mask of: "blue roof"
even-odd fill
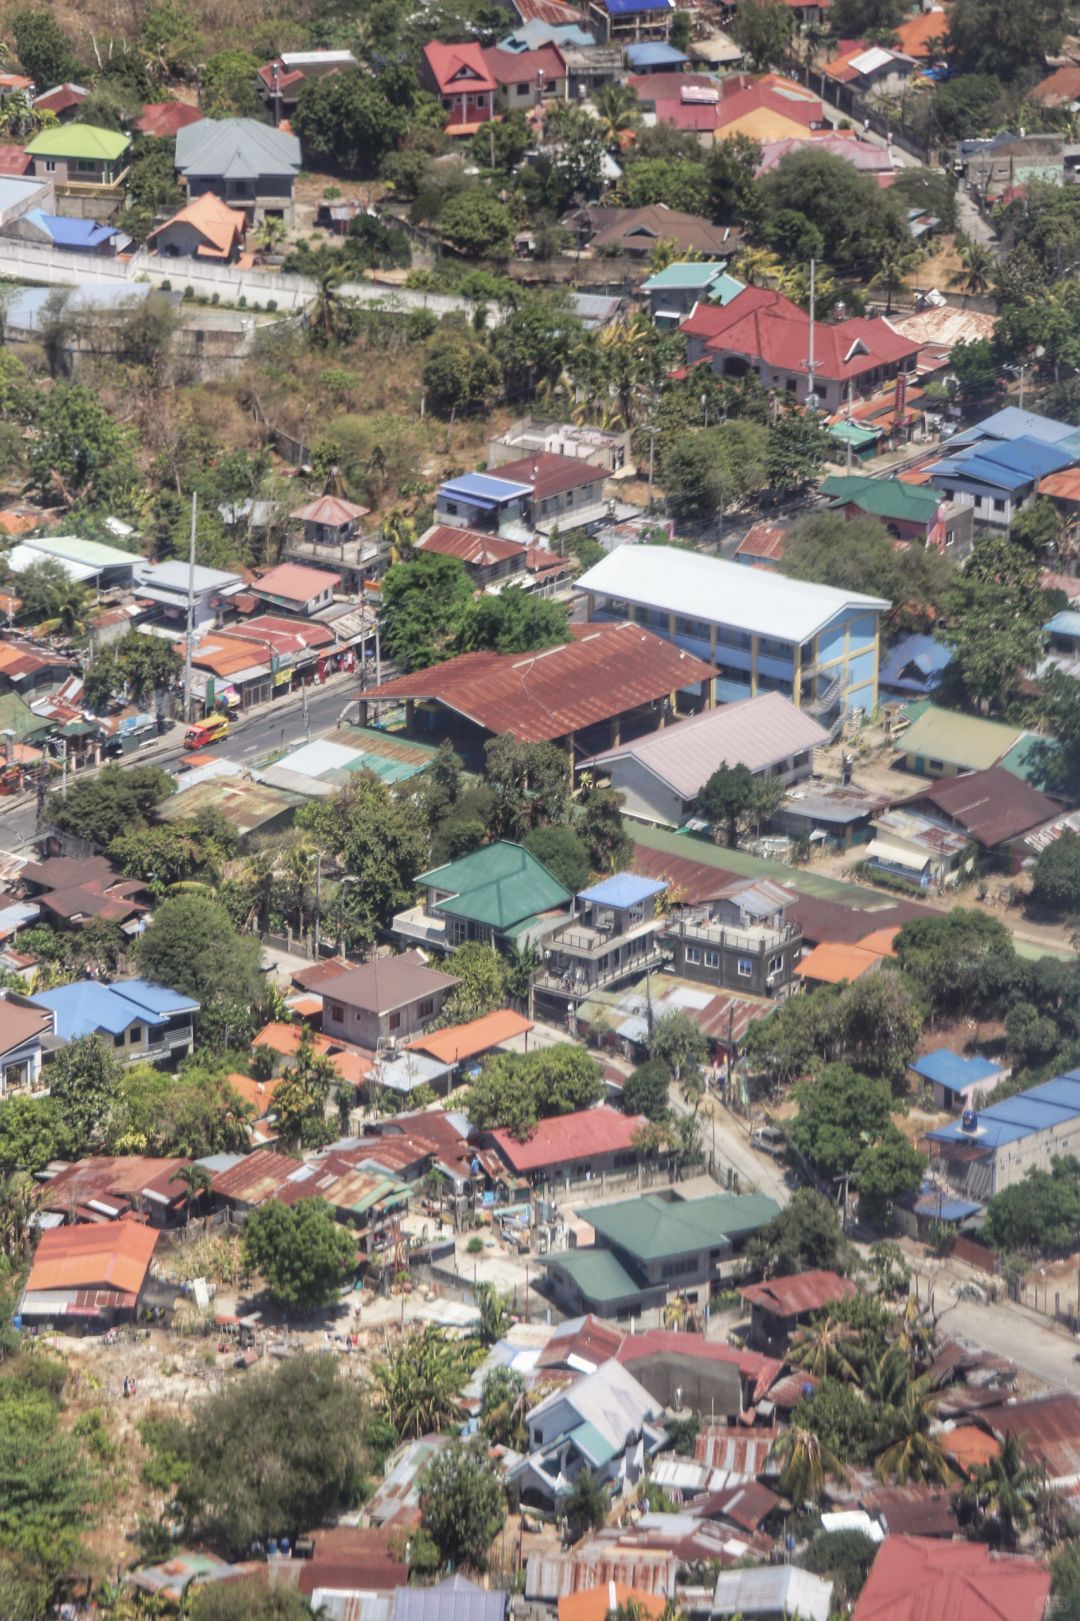
[[[621,909],[631,907],[663,891],[666,887],[665,881],[651,879],[627,872],[623,872],[605,879],[578,894],[577,899]]]
[[[1070,465],[1075,459],[1069,449],[1058,445],[1051,445],[1030,436],[1021,436],[1014,440],[980,446],[974,454],[1003,467],[1042,476]]]
[[[198,1010],[199,1004],[166,989],[143,981],[129,981],[113,987],[88,979],[35,994],[34,1004],[53,1010],[56,1033],[68,1041],[97,1032],[118,1036],[134,1023],[161,1025],[174,1013]]]
[[[974,1083],[980,1082],[1000,1073],[1000,1066],[978,1056],[965,1057],[948,1049],[942,1048],[921,1056],[911,1066],[914,1071],[925,1078],[954,1092],[959,1092]]]
[[[197,1001],[170,988],[138,978],[113,982],[110,988],[116,993],[133,1002],[142,1010],[164,1017],[170,1017],[179,1013],[198,1011],[200,1005]]]
[[[901,639],[882,658],[879,669],[879,684],[917,693],[928,692],[939,684],[941,674],[952,659],[952,648],[930,635],[913,633]],[[913,665],[918,674],[906,675],[902,673]]]
[[[604,0],[604,4],[610,15],[623,15],[641,12],[663,10],[675,10],[675,0]]]
[[[934,1217],[944,1221],[961,1221],[978,1213],[982,1207],[977,1203],[958,1199],[935,1189],[919,1194],[914,1203],[914,1209],[918,1214]]]
[[[1010,491],[1014,491],[1032,483],[1036,475],[1032,473],[1020,473],[993,462],[980,454],[972,454],[963,458],[958,457],[935,464],[929,468],[930,475],[941,475],[988,485]]]
[[[55,244],[62,247],[79,248],[94,248],[118,234],[114,227],[101,225],[92,220],[50,215],[37,208],[28,211],[25,217],[47,233]]]
[[[1029,1135],[1034,1128],[990,1119],[988,1111],[980,1111],[978,1117],[978,1129],[975,1133],[964,1131],[960,1122],[954,1122],[944,1127],[933,1129],[926,1134],[929,1139],[944,1142],[966,1142],[983,1149],[996,1149]]]
[[[469,504],[491,510],[499,505],[531,494],[531,486],[497,478],[486,474],[470,473],[442,484],[437,492],[440,496],[460,499]]]
[[[954,438],[951,443],[955,445],[973,444],[982,439],[1014,440],[1024,435],[1050,444],[1067,438],[1077,431],[1072,425],[1008,405]]]
[[[1025,1127],[1029,1131],[1036,1131],[1055,1126],[1080,1113],[1080,1106],[1063,1103],[1056,1103],[1034,1098],[1028,1093],[1021,1093],[998,1104],[983,1113],[998,1122]]]
[[[1058,1104],[1071,1109],[1080,1110],[1080,1076],[1072,1075],[1060,1076],[1028,1090],[1024,1095],[1036,1099]]]
[[[1055,615],[1044,627],[1047,632],[1067,636],[1080,637],[1080,612],[1073,610],[1063,610]]]
[[[664,41],[634,43],[625,47],[625,54],[629,65],[634,68],[683,65],[688,61],[688,57],[675,47]]]

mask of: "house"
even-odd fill
[[[612,1612],[636,1613],[645,1621],[651,1621],[662,1616],[667,1602],[665,1598],[613,1581],[561,1596],[558,1601],[558,1621],[607,1621]]]
[[[802,928],[788,917],[795,895],[772,881],[741,879],[717,889],[710,901],[683,908],[670,920],[664,937],[674,956],[672,970],[677,976],[749,995],[782,998],[791,983],[802,949]]]
[[[522,1504],[553,1512],[572,1489],[577,1476],[587,1469],[601,1485],[618,1483],[620,1493],[633,1486],[645,1471],[645,1459],[667,1441],[660,1423],[664,1409],[618,1360],[611,1359],[563,1389],[555,1391],[527,1413],[529,1453],[510,1469],[506,1481]]]
[[[41,1232],[17,1312],[24,1323],[62,1327],[106,1327],[117,1322],[135,1320],[159,1234],[155,1229],[136,1222],[126,1221],[112,1223],[55,1227]]]
[[[999,763],[1020,741],[1023,735],[1018,728],[930,705],[899,736],[898,742],[907,768],[919,775],[934,778],[952,777],[965,773],[982,770]]]
[[[185,1215],[188,1198],[187,1187],[179,1175],[191,1163],[185,1158],[126,1154],[90,1156],[71,1164],[48,1167],[40,1176],[39,1206],[43,1212],[71,1223],[125,1222],[134,1218],[156,1227],[175,1226]]]
[[[924,1621],[997,1621],[1006,1615],[1010,1621],[1041,1621],[1048,1608],[1051,1578],[1047,1564],[1029,1557],[994,1553],[983,1543],[967,1541],[943,1542],[935,1538],[888,1536],[876,1555],[865,1584],[855,1604],[853,1621],[896,1621],[917,1615]]]
[[[494,83],[496,108],[507,111],[520,110],[528,111],[541,105],[544,100],[565,101],[567,81],[566,63],[556,44],[548,43],[522,52],[510,52],[497,47],[484,49],[483,58],[487,72]]]
[[[296,136],[247,118],[215,119],[205,118],[179,129],[176,138],[176,164],[191,200],[211,191],[225,203],[241,206],[256,221],[268,214],[292,221],[293,186],[301,165],[300,143]]]
[[[1080,1146],[1080,1071],[1074,1070],[1005,1100],[975,1111],[966,1111],[960,1120],[928,1131],[925,1141],[933,1170],[964,1196],[984,1202],[1002,1189],[1021,1181],[1030,1168],[1045,1169],[1052,1156],[1075,1154]]]
[[[279,125],[293,116],[304,85],[344,71],[356,70],[360,65],[352,52],[346,49],[318,49],[308,51],[286,52],[258,69],[256,75],[258,93],[274,124]]]
[[[430,1587],[397,1587],[391,1621],[500,1621],[506,1618],[508,1597],[504,1590],[482,1588],[457,1572]]]
[[[533,982],[538,1006],[545,1005],[550,1017],[562,1017],[569,1001],[579,1001],[659,967],[669,954],[662,937],[663,922],[658,912],[658,898],[667,890],[665,882],[624,872],[603,879],[577,894],[572,916],[545,939],[543,967]]]
[[[504,432],[488,440],[487,452],[488,471],[496,472],[506,464],[544,453],[579,459],[601,469],[608,476],[618,475],[631,461],[631,434],[627,432],[571,423],[555,423],[525,418],[512,423]]]
[[[942,59],[946,51],[949,31],[947,11],[939,8],[927,8],[902,21],[892,32],[896,37],[899,51],[918,62],[932,62]],[[1038,88],[1032,95],[1037,95]]]
[[[31,1005],[25,1005],[9,999],[0,999],[0,1099],[16,1094],[31,1094],[45,1089],[47,1083],[42,1078],[42,1039],[50,1035],[53,1029],[52,1018],[48,1011]]]
[[[585,595],[589,620],[628,619],[718,667],[718,693],[727,701],[777,690],[821,723],[846,711],[872,711],[877,701],[879,621],[890,605],[882,599],[754,571],[736,563],[664,546],[623,546],[581,575],[576,588]]]
[[[666,39],[675,7],[675,0],[589,0],[588,15],[598,40],[605,43],[625,43],[647,39]]]
[[[477,759],[481,743],[489,736],[510,732],[521,741],[557,741],[565,750],[571,776],[578,753],[590,755],[629,736],[677,717],[680,692],[687,706],[710,702],[714,668],[635,624],[572,623],[567,642],[535,654],[520,655],[485,652],[463,654],[428,669],[389,680],[359,698],[361,725],[367,725],[369,705],[405,701],[407,731],[416,726],[427,734],[449,736],[466,756]],[[684,556],[658,548],[627,546],[622,551]]]
[[[856,1294],[856,1286],[852,1281],[828,1270],[810,1270],[800,1274],[775,1278],[740,1288],[741,1297],[751,1308],[750,1345],[761,1350],[783,1349],[792,1333],[816,1312]]]
[[[1013,134],[1004,130],[992,138],[959,142],[957,153],[958,165],[970,190],[984,203],[994,203],[1033,183],[1059,185],[1064,183],[1066,141],[1063,134]]]
[[[32,160],[34,176],[52,179],[60,198],[114,192],[117,196],[127,172],[126,158],[131,142],[128,135],[82,123],[72,123],[43,129],[24,148]]]
[[[243,576],[233,572],[196,565],[192,573],[187,563],[174,560],[151,564],[136,560],[136,579],[135,592],[138,600],[155,605],[157,611],[154,617],[158,622],[181,629],[187,621],[189,589],[193,588],[193,623],[198,631],[218,618],[218,599],[240,592],[244,585]]]
[[[821,72],[842,92],[837,104],[850,111],[853,105],[852,94],[871,99],[903,94],[914,66],[912,59],[898,50],[860,42],[839,50],[837,54],[823,64]]]
[[[842,158],[860,172],[872,174],[882,188],[894,179],[897,171],[890,149],[852,138],[850,132],[810,130],[800,134],[761,142],[762,155],[754,176],[759,178],[775,169],[784,158],[793,153],[809,149]]]
[[[323,985],[323,1035],[340,1038],[372,1053],[388,1043],[404,1042],[437,1016],[447,995],[459,983],[455,977],[428,967],[418,951],[408,951],[392,957],[375,957],[368,963],[332,977]]]
[[[837,985],[851,983],[880,968],[885,958],[894,955],[891,936],[895,931],[883,930],[874,932],[858,942],[836,941],[821,941],[796,964],[794,973],[804,986]]]
[[[342,549],[357,538],[359,525],[370,509],[336,496],[324,495],[294,510],[289,514],[290,520],[303,525],[305,542],[313,548],[334,547]]]
[[[33,97],[33,106],[37,111],[51,113],[58,123],[65,123],[71,120],[89,93],[88,89],[72,82],[64,82]]]
[[[893,539],[933,547],[958,564],[966,560],[973,546],[973,508],[968,504],[943,500],[939,491],[927,484],[915,485],[903,482],[896,477],[878,478],[862,475],[829,475],[819,485],[819,493],[827,498],[830,508],[841,511],[849,518],[862,515],[879,518]]]
[[[447,480],[437,488],[435,517],[438,524],[449,526],[458,526],[515,538],[522,543],[532,537],[526,514],[532,491],[531,483],[514,482],[501,474],[467,473]]]
[[[509,949],[512,944],[542,938],[566,919],[572,895],[527,848],[509,841],[498,841],[415,877],[414,885],[425,892],[423,903],[395,916],[391,931],[398,937],[447,954],[471,939]]]
[[[524,1038],[534,1028],[533,1021],[511,1009],[500,1009],[475,1019],[414,1037],[408,1044],[411,1049],[425,1053],[457,1068],[467,1064],[474,1064],[477,1059],[492,1051],[509,1048],[510,1044]]]
[[[138,978],[105,983],[86,979],[33,994],[32,1005],[51,1011],[55,1033],[65,1042],[96,1033],[111,1039],[115,1052],[127,1062],[144,1061],[174,1063],[194,1050],[193,1020],[200,1007],[197,1001],[167,988]]]
[[[954,1112],[963,1109],[975,1108],[982,1097],[1012,1073],[1011,1066],[1003,1066],[978,1055],[967,1057],[945,1048],[939,1048],[916,1059],[909,1065],[913,1072],[931,1086],[936,1107]]]
[[[688,1200],[675,1193],[650,1193],[609,1205],[589,1206],[583,1218],[594,1228],[594,1246],[557,1252],[544,1259],[546,1286],[560,1309],[575,1314],[591,1311],[616,1322],[638,1317],[649,1309],[662,1309],[673,1294],[692,1304],[705,1302],[744,1243],[778,1214],[778,1207],[772,1199],[758,1194],[716,1194]]]
[[[508,525],[521,526],[523,540],[529,532],[549,533],[554,526],[581,528],[607,520],[608,509],[602,498],[605,472],[583,458],[543,452],[500,464],[497,474],[465,474],[440,486],[436,496],[436,522],[498,532]]]
[[[484,49],[475,41],[453,45],[431,40],[421,52],[420,74],[422,86],[437,96],[448,116],[445,132],[450,137],[471,137],[482,124],[491,120],[495,112],[496,81],[487,66]]]
[[[753,524],[739,543],[733,555],[736,562],[752,567],[778,569],[783,561],[784,545],[788,530],[787,525],[771,523],[765,520],[759,520]]]
[[[138,879],[124,879],[104,856],[84,858],[53,857],[24,865],[19,874],[20,886],[24,894],[36,904],[45,921],[56,927],[77,927],[90,918],[117,924],[130,934],[148,909],[141,897],[147,894],[145,883]]]
[[[155,251],[164,257],[181,257],[210,260],[230,264],[235,263],[241,252],[246,231],[247,217],[243,210],[230,207],[212,191],[204,191],[163,223],[148,233],[147,242],[153,242]]]
[[[882,655],[879,670],[879,691],[882,699],[894,698],[905,699],[930,697],[940,685],[944,672],[952,658],[952,647],[931,635],[911,633],[894,644]]]
[[[720,79],[702,74],[674,75],[631,80],[643,105],[652,111],[655,121],[696,135],[700,144],[709,150],[719,140],[740,134],[757,143],[798,139],[828,125],[820,96],[794,81],[772,73],[758,78],[736,73]]]
[[[721,1341],[707,1339],[703,1333],[656,1328],[624,1335],[615,1355],[659,1402],[672,1409],[688,1408],[701,1415],[724,1415],[734,1423],[764,1395],[783,1370],[783,1362]],[[708,1469],[702,1485],[708,1485]]]
[[[724,306],[743,290],[743,284],[730,275],[716,262],[672,263],[647,279],[639,290],[647,297],[649,314],[656,325],[663,328],[678,326],[702,300]]]
[[[790,1564],[720,1571],[716,1579],[711,1612],[712,1621],[730,1617],[745,1621],[828,1621],[832,1613],[833,1583]]]
[[[583,762],[583,768],[603,774],[623,797],[624,814],[662,825],[681,828],[696,812],[697,800],[708,779],[721,767],[744,765],[751,773],[794,784],[813,776],[813,750],[828,744],[828,734],[817,722],[778,692],[764,692],[686,718],[659,731],[604,751]]]
[[[7,233],[23,240],[58,249],[111,258],[131,243],[124,232],[110,225],[45,212],[41,207],[33,207],[24,212]]]
[[[939,892],[962,869],[969,870],[972,866],[970,843],[964,834],[905,806],[892,806],[879,811],[873,821],[874,835],[866,848],[866,863],[871,869],[925,889],[934,886]]]
[[[159,103],[145,103],[133,126],[134,130],[151,138],[174,140],[180,129],[203,121],[201,109],[176,100]]]
[[[37,179],[25,173],[12,173],[3,167],[3,148],[0,146],[0,230],[5,235],[22,235],[22,221],[32,212],[39,210],[52,211],[55,206],[55,195],[52,181],[48,179]],[[27,529],[35,527],[34,522],[26,525]],[[31,163],[26,157],[26,168]],[[8,530],[8,534],[21,532]],[[13,341],[15,334],[8,340]]]
[[[417,541],[417,549],[457,558],[463,564],[478,591],[506,583],[523,584],[526,576],[527,547],[518,541],[507,540],[495,535],[450,524],[435,524]]]
[[[311,618],[333,603],[335,590],[341,584],[341,576],[325,570],[284,562],[271,569],[256,580],[253,587],[254,594],[273,608],[278,608],[305,618]]]
[[[507,1128],[496,1128],[485,1133],[482,1141],[496,1153],[513,1177],[540,1183],[558,1180],[561,1176],[599,1178],[602,1174],[636,1165],[641,1157],[634,1140],[647,1124],[643,1116],[629,1116],[605,1105],[542,1120],[522,1142]]]
[[[938,827],[960,835],[986,853],[1007,856],[1010,847],[1026,833],[1054,818],[1059,813],[1055,803],[1026,781],[997,764],[984,769],[940,780],[915,794],[894,802],[895,806],[921,814]]]
[[[633,259],[644,260],[651,257],[658,242],[671,242],[680,253],[692,250],[709,259],[727,260],[738,250],[742,235],[728,227],[714,226],[704,218],[657,203],[634,208],[586,204],[565,216],[561,223],[573,232],[580,247],[588,246],[594,253],[618,251]]]
[[[678,73],[688,67],[689,59],[685,53],[666,41],[646,41],[625,46],[625,55],[627,66],[633,75],[664,74]]]
[[[912,373],[920,345],[898,333],[883,318],[849,318],[829,325],[816,321],[811,335],[808,312],[780,293],[768,288],[746,287],[725,306],[701,303],[679,329],[687,335],[689,364],[708,359],[718,376],[736,380],[754,371],[765,388],[781,390],[806,406],[811,392],[809,361],[814,358],[813,391],[818,406],[833,414],[854,397],[867,398],[902,373]]]
[[[987,440],[961,448],[927,469],[932,486],[958,503],[972,507],[975,521],[1000,529],[1008,529],[1017,513],[1034,499],[1041,479],[1073,465],[1080,457],[1080,435],[1076,446],[1064,444],[1052,445],[1030,436],[1021,436],[1011,440],[998,442]]]
[[[1073,63],[1067,63],[1057,68],[1035,86],[1030,93],[1031,99],[1046,108],[1062,108],[1075,111],[1080,104],[1080,67]]]

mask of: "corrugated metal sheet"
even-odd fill
[[[532,1554],[526,1563],[525,1598],[553,1602],[566,1595],[591,1589],[613,1581],[647,1594],[674,1597],[678,1562],[672,1553],[654,1554],[598,1542],[594,1539],[569,1554]]]
[[[748,1431],[727,1426],[709,1425],[700,1430],[695,1442],[695,1458],[710,1468],[735,1472],[746,1477],[754,1477],[766,1470],[771,1452],[780,1432],[773,1429]]]

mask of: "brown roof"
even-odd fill
[[[198,248],[200,253],[209,253],[211,257],[228,258],[242,240],[246,229],[246,214],[230,207],[212,192],[205,192],[181,208],[161,225],[152,230],[147,237],[148,242],[177,224],[186,224],[199,234],[207,246]]]
[[[110,880],[120,875],[104,855],[85,858],[61,857],[57,856],[38,862],[29,862],[20,870],[20,880],[49,889],[69,888],[95,880]]]
[[[553,741],[712,677],[714,668],[634,624],[588,624],[571,624],[568,642],[536,654],[467,653],[425,670],[392,680],[366,693],[368,700],[392,701],[409,697],[435,699],[492,733],[508,732],[522,741]]]
[[[524,563],[525,549],[521,543],[506,540],[494,535],[482,533],[466,528],[458,528],[447,525],[436,525],[417,543],[421,549],[458,558],[467,565],[487,566],[520,557]],[[495,470],[494,476],[502,476],[502,468]]]
[[[401,1538],[383,1527],[336,1527],[314,1532],[315,1556],[309,1560],[294,1560],[289,1562],[298,1567],[297,1582],[300,1593],[311,1595],[317,1588],[342,1590],[385,1591],[404,1586],[408,1580],[408,1568],[401,1555]]]
[[[203,119],[201,110],[176,100],[162,103],[148,103],[143,106],[141,113],[133,126],[135,130],[153,137],[165,138],[174,137],[180,129]]]
[[[1040,1470],[1045,1469],[1051,1480],[1080,1476],[1080,1396],[1069,1392],[1059,1392],[1022,1401],[1012,1401],[986,1414],[984,1420],[998,1436],[1016,1435],[1020,1440],[1026,1460]],[[1008,1400],[1006,1393],[1001,1392],[1002,1398]]]
[[[539,452],[501,465],[492,471],[492,476],[531,486],[535,500],[542,501],[559,494],[591,484],[602,482],[606,475],[604,470],[582,459],[549,452]]]
[[[916,793],[893,803],[911,807],[931,805],[957,823],[976,842],[989,850],[1059,815],[1059,805],[1023,779],[998,766],[991,767],[933,783]]]
[[[570,1357],[598,1366],[616,1355],[625,1338],[624,1332],[591,1315],[560,1325],[537,1359],[537,1369],[553,1369],[571,1367]]]
[[[395,957],[379,958],[341,974],[323,985],[323,995],[343,1002],[352,1007],[368,1010],[381,1014],[390,1012],[421,999],[452,988],[459,982],[455,977],[428,967],[417,951],[407,951]]]
[[[335,496],[324,495],[294,510],[289,516],[295,520],[313,522],[332,527],[339,527],[367,515],[370,509]]]
[[[44,1184],[41,1197],[42,1208],[63,1211],[91,1221],[114,1218],[133,1208],[149,1191],[156,1206],[181,1203],[187,1196],[184,1184],[174,1179],[190,1162],[185,1158],[136,1155],[111,1156],[99,1154],[66,1166]]]
[[[743,1287],[740,1291],[743,1299],[778,1317],[787,1318],[810,1312],[855,1295],[856,1287],[852,1281],[829,1270],[813,1270],[804,1273],[782,1277]]]
[[[350,970],[356,965],[348,959],[341,957],[333,957],[296,971],[291,976],[292,984],[299,989],[321,994],[326,982]]]
[[[108,1225],[65,1226],[47,1230],[41,1234],[26,1287],[28,1292],[98,1288],[103,1287],[136,1296],[141,1289],[159,1236],[156,1230],[130,1220]]]
[[[695,1503],[695,1512],[702,1518],[716,1518],[726,1520],[749,1532],[757,1530],[763,1523],[782,1503],[782,1499],[768,1487],[757,1481],[749,1481],[716,1491]]]
[[[886,1530],[891,1534],[924,1535],[951,1538],[959,1532],[959,1523],[949,1490],[920,1483],[901,1486],[881,1486],[861,1498],[861,1504],[869,1514],[881,1517]]]
[[[787,529],[783,526],[760,520],[751,526],[736,549],[735,557],[745,556],[777,562],[782,561]]]
[[[301,604],[340,584],[341,576],[316,567],[309,567],[292,563],[283,563],[270,570],[255,582],[254,591],[259,594],[272,596]]]
[[[27,172],[32,162],[31,155],[20,146],[13,143],[0,143],[0,174],[13,175],[21,175]]]
[[[1047,77],[1038,83],[1030,93],[1033,100],[1047,107],[1054,107],[1080,101],[1080,67],[1072,64],[1066,64],[1058,68]]]
[[[52,1026],[52,1015],[48,1011],[38,1008],[23,1008],[6,999],[0,999],[0,1054],[7,1053],[31,1041],[50,1030]]]
[[[616,216],[597,230],[590,244],[594,248],[614,244],[629,252],[648,254],[657,240],[673,241],[679,249],[694,248],[707,256],[726,257],[733,252],[736,239],[725,227],[714,226],[705,219],[657,203],[633,209],[612,209],[606,212]]]

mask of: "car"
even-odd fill
[[[751,1135],[751,1146],[774,1157],[782,1157],[786,1148],[786,1135],[779,1127],[767,1126],[755,1128]]]

